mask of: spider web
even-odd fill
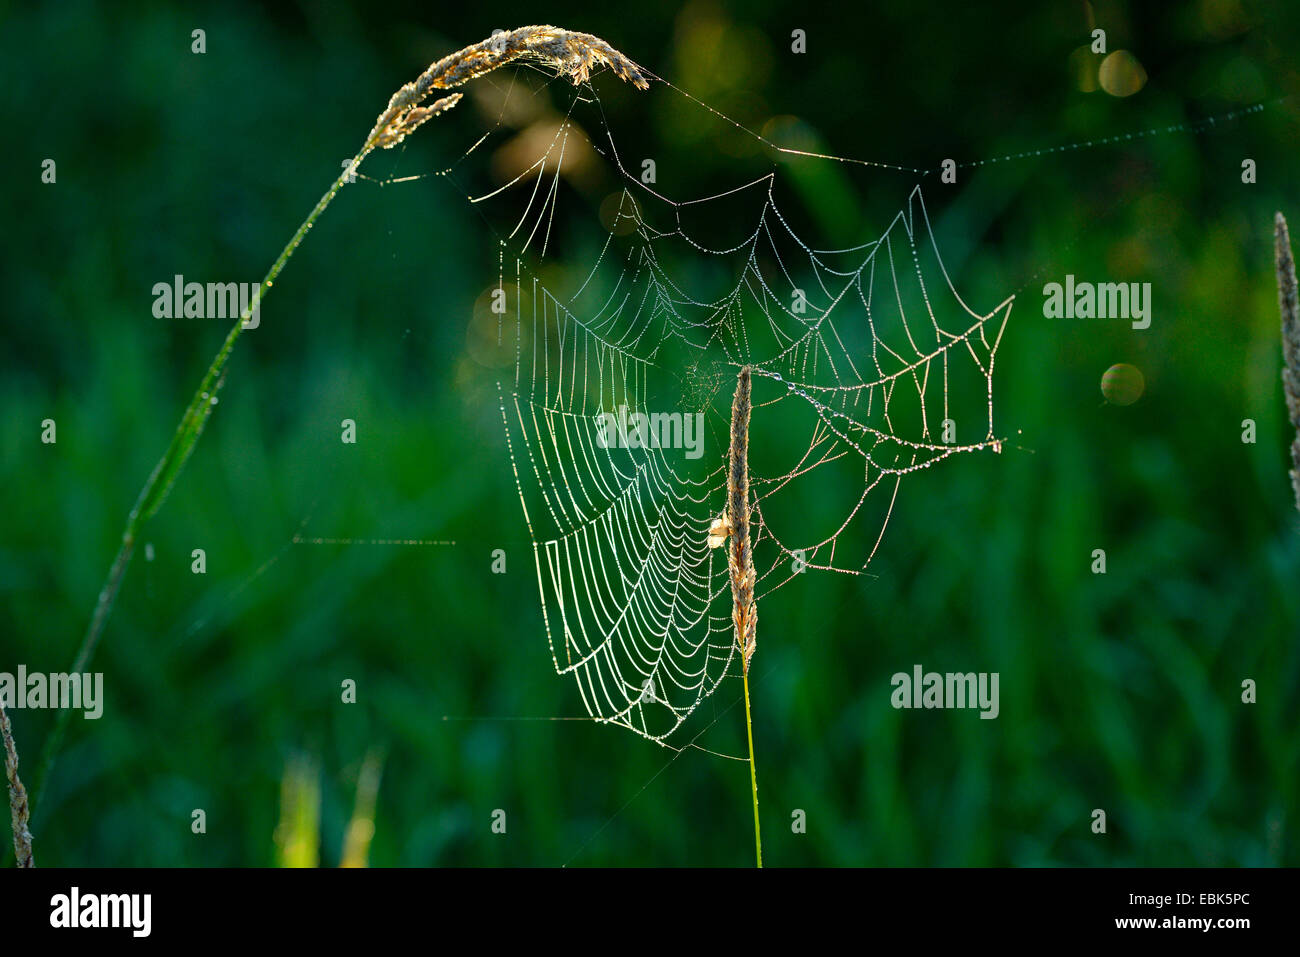
[[[966,304],[947,275],[919,185],[910,189],[895,217],[863,242],[843,248],[818,248],[803,238],[778,201],[782,170],[768,157],[769,172],[699,199],[674,200],[627,169],[593,83],[572,89],[548,76],[528,90],[526,65],[496,89],[503,118],[513,96],[536,97],[548,89],[569,102],[502,183],[468,195],[499,236],[498,349],[513,353],[513,372],[496,384],[509,459],[534,553],[537,590],[554,668],[573,678],[588,715],[663,744],[739,665],[725,549],[710,546],[709,530],[725,507],[731,396],[741,366],[752,367],[754,408],[749,441],[753,549],[759,602],[806,572],[862,573],[880,546],[904,477],[960,453],[1002,448],[994,430],[993,365],[1014,295],[983,312]],[[589,209],[565,202],[575,155],[597,162],[618,185],[594,229]],[[557,235],[600,236],[585,267],[566,262],[562,279],[548,263],[577,245]],[[653,430],[610,442],[609,424],[639,417],[665,425],[669,441]],[[458,183],[466,157],[507,133],[500,118],[495,128],[440,174]],[[661,79],[646,97],[665,89],[683,98],[674,105],[732,122]],[[688,449],[690,421],[703,425]]]

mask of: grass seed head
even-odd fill
[[[455,106],[462,94],[456,93],[438,100],[429,108],[420,105],[432,91],[457,87],[516,60],[525,59],[545,64],[576,85],[588,82],[594,69],[603,66],[638,89],[648,89],[649,82],[645,71],[605,41],[593,35],[568,31],[558,27],[544,25],[523,27],[512,31],[499,33],[432,63],[416,80],[405,85],[394,94],[369,135],[363,153],[375,148],[392,148],[425,121]]]

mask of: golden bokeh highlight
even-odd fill
[[[1098,71],[1098,80],[1104,92],[1117,97],[1128,97],[1140,91],[1146,85],[1147,75],[1139,60],[1128,50],[1116,50],[1105,57]]]
[[[1128,406],[1134,404],[1143,394],[1145,387],[1144,377],[1139,369],[1131,364],[1119,363],[1106,370],[1101,379],[1101,391],[1107,402],[1117,406]]]
[[[530,124],[497,149],[492,158],[493,171],[498,182],[507,183],[519,178],[535,175],[554,176],[557,172],[570,181],[589,184],[594,180],[599,163],[585,131],[572,121],[557,115],[540,119]]]

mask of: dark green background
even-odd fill
[[[395,90],[433,60],[492,31],[541,20],[595,33],[703,100],[760,128],[769,116],[795,116],[826,152],[926,168],[1200,120],[1267,100],[1265,111],[1211,128],[963,170],[955,187],[926,178],[926,198],[957,289],[986,308],[1019,289],[997,367],[997,427],[1012,440],[1003,455],[964,455],[906,481],[882,548],[865,578],[809,575],[764,603],[753,693],[766,860],[773,865],[1299,864],[1300,524],[1288,480],[1271,238],[1274,209],[1300,220],[1296,84],[1296,6],[1207,0],[1179,5],[1045,3],[1015,14],[976,4],[596,4],[348,5],[0,4],[6,288],[0,382],[5,507],[0,536],[0,670],[64,671],[74,656],[129,508],[226,330],[218,321],[154,319],[151,286],[172,276],[257,281]],[[34,827],[38,865],[273,864],[281,775],[293,754],[314,756],[322,782],[322,863],[336,863],[362,756],[374,746],[386,754],[371,861],[381,865],[748,864],[753,855],[747,767],[692,751],[677,757],[622,730],[580,722],[457,720],[582,714],[575,686],[552,670],[493,383],[466,346],[475,301],[497,278],[495,237],[445,177],[348,187],[293,259],[234,358],[218,411],[169,500],[143,533],[156,559],[137,554],[96,658],[108,699],[101,721],[74,719]],[[733,140],[696,133],[679,97],[639,107],[605,76],[596,81],[611,129],[684,197],[739,181]],[[915,176],[835,164],[781,162],[777,174],[807,233],[824,245],[872,238],[904,202]],[[1002,716],[892,710],[889,676],[918,662],[936,670],[1000,672]],[[1083,279],[1152,282],[1153,325],[1043,319],[1040,286],[1069,272]],[[425,174],[454,162],[489,124],[469,102],[365,167],[372,176]],[[1150,79],[1132,98],[1077,89],[1092,19],[1141,61]],[[730,683],[699,714],[720,750],[742,751],[744,721]],[[289,547],[303,521],[310,536],[454,538],[455,548]],[[1127,409],[1103,403],[1099,377],[1116,361],[1141,368],[1147,394]],[[25,711],[11,715],[30,784],[52,715]],[[565,204],[590,220],[601,191],[572,189]],[[591,261],[585,248],[550,258],[576,271]],[[360,423],[356,447],[337,441],[344,417]],[[508,551],[509,575],[489,574],[490,551]],[[343,678],[359,682],[359,704],[338,703]],[[808,31],[809,54],[790,54],[791,29]],[[207,577],[189,573],[194,547],[207,550]],[[39,443],[43,418],[58,420],[57,445]],[[191,809],[207,810],[208,834],[190,834]],[[1108,811],[1108,834],[1090,833],[1092,808]],[[1089,573],[1092,549],[1107,550],[1108,574]],[[494,808],[508,810],[508,834],[490,833]],[[1258,704],[1240,703],[1242,679],[1258,682]],[[58,184],[40,184],[44,158],[57,160]],[[1258,162],[1258,184],[1241,184],[1244,157]],[[790,833],[793,808],[807,811],[807,835]],[[190,54],[192,29],[206,29],[207,53]],[[1258,422],[1258,444],[1241,443],[1244,418]],[[491,155],[466,160],[489,183]]]

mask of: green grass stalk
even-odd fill
[[[748,667],[746,666],[743,673],[743,682],[746,716],[746,724],[749,752],[749,767],[750,771],[754,818],[756,864],[758,868],[762,868],[761,830],[760,825],[758,794],[753,740],[752,725],[748,679]]]

